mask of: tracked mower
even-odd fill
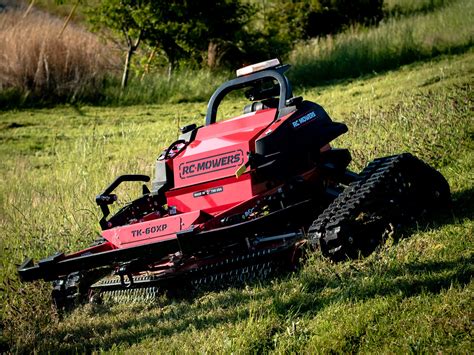
[[[35,263],[29,258],[17,269],[23,282],[41,279],[53,282],[53,302],[60,308],[85,300],[99,300],[106,296],[138,296],[153,297],[165,291],[173,292],[191,287],[219,287],[237,282],[243,282],[293,268],[297,263],[305,246],[320,250],[324,256],[336,261],[370,253],[393,227],[413,220],[428,210],[448,205],[450,198],[449,186],[441,174],[409,153],[380,158],[371,162],[358,174],[346,169],[352,158],[348,150],[332,148],[329,143],[348,130],[345,124],[332,121],[324,109],[315,103],[293,96],[290,83],[284,73],[290,68],[274,59],[237,70],[236,78],[222,84],[214,93],[209,102],[204,126],[189,125],[181,129],[182,135],[157,158],[155,176],[150,186],[144,184],[141,196],[127,204],[111,216],[109,208],[117,199],[114,190],[124,182],[149,182],[151,177],[144,175],[121,175],[95,199],[103,214],[100,222],[102,238],[89,248],[70,254],[58,253]],[[251,102],[238,117],[217,122],[215,117],[223,97],[236,90],[242,90]]]

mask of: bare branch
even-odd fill
[[[23,18],[27,18],[25,17],[29,14],[33,7],[36,0],[32,0],[28,7],[23,16]]]
[[[132,41],[130,36],[124,27],[122,27],[122,31],[126,40],[127,44],[127,45],[129,48],[133,46]]]
[[[136,50],[138,47],[141,40],[143,34],[143,30],[141,28],[138,35],[138,37],[136,39],[134,44],[132,48],[134,49],[132,50]]]
[[[80,0],[77,0],[71,10],[60,32],[58,35],[58,39],[59,38],[61,37],[63,33],[70,21],[80,2]]]

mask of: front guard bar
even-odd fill
[[[40,279],[47,281],[52,281],[67,275],[72,272],[88,270],[104,267],[113,267],[118,264],[139,258],[145,262],[148,260],[152,261],[156,261],[179,251],[179,245],[177,239],[170,239],[149,244],[141,245],[124,249],[108,249],[94,253],[92,249],[83,250],[83,254],[77,253],[69,256],[62,253],[57,253],[34,264],[31,258],[24,261],[18,268],[19,277],[23,281],[32,281]],[[104,250],[104,244],[97,250]]]
[[[108,205],[112,204],[117,200],[117,196],[111,193],[123,182],[128,181],[135,181],[148,182],[150,181],[150,177],[146,175],[129,174],[127,175],[122,175],[118,177],[100,194],[96,196],[96,202],[98,206],[100,206],[103,216],[99,222],[100,225],[103,231],[104,230],[109,228],[108,223],[106,219],[110,212]]]

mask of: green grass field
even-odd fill
[[[177,127],[193,122],[203,123],[206,102],[120,107],[65,107],[0,112],[0,248],[1,326],[0,351],[25,352],[78,352],[101,351],[141,353],[220,353],[293,352],[316,353],[339,352],[423,352],[474,353],[473,326],[474,184],[473,105],[474,53],[472,49],[462,54],[441,56],[426,62],[413,64],[381,74],[305,90],[297,93],[324,106],[335,121],[344,121],[351,131],[335,142],[336,146],[351,148],[354,161],[350,167],[358,171],[374,157],[407,151],[413,152],[440,170],[450,182],[454,201],[452,210],[402,232],[382,246],[376,253],[362,260],[334,264],[315,253],[297,273],[256,284],[203,294],[188,300],[160,299],[155,302],[98,306],[85,305],[62,319],[52,311],[49,302],[50,285],[45,283],[19,284],[14,266],[28,256],[40,258],[59,250],[72,251],[90,244],[97,237],[99,212],[94,202],[94,196],[118,175],[124,173],[152,173],[155,158],[177,135]],[[226,117],[242,110],[245,101],[229,100],[222,107],[221,116]],[[125,200],[138,194],[139,184],[117,192]]]

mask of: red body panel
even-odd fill
[[[207,213],[212,214],[219,213],[233,207],[242,202],[250,199],[256,194],[260,192],[252,184],[252,180],[250,174],[245,174],[239,178],[232,177],[210,182],[176,190],[172,190],[167,193],[168,204],[176,207],[178,211],[187,212],[197,210],[201,210]]]
[[[102,232],[102,236],[107,240],[119,248],[130,247],[148,243],[151,241],[162,241],[176,238],[176,233],[182,230],[189,229],[193,223],[197,222],[202,212],[198,210],[187,213],[160,218],[149,221],[127,225],[106,230]]]
[[[238,178],[235,175],[236,170],[248,161],[248,153],[255,151],[255,140],[265,133],[269,128],[280,124],[284,119],[274,122],[277,113],[277,109],[265,109],[203,127],[198,130],[195,139],[180,153],[166,162],[172,167],[174,179],[174,187],[165,193],[168,206],[175,208],[178,214],[166,217],[154,216],[145,216],[140,222],[103,231],[102,235],[105,239],[118,248],[125,248],[148,243],[152,241],[162,241],[176,238],[176,233],[189,228],[194,224],[198,224],[202,212],[212,215],[218,215],[244,202],[249,201],[266,190],[263,184],[255,184],[251,173],[247,172]]]
[[[181,154],[173,159],[174,185],[175,189],[233,176],[236,170],[248,160],[248,153],[254,149],[255,140],[264,129],[275,119],[276,109],[268,109],[240,116],[236,118],[216,123],[199,129],[195,140],[191,142]]]

